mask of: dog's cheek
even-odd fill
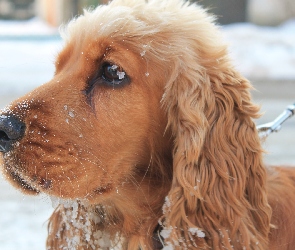
[[[116,158],[120,159],[129,157],[131,152],[140,156],[144,153],[142,149],[147,142],[147,133],[148,135],[151,120],[149,116],[148,106],[144,97],[135,87],[128,86],[128,87],[119,90],[103,91],[96,93],[95,106],[96,122],[94,130],[88,132],[91,134],[96,133],[99,135],[97,139],[100,145],[101,152],[97,154],[104,153],[109,155],[105,158],[113,159]]]

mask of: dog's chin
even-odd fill
[[[6,173],[8,181],[15,187],[25,194],[34,195],[38,195],[40,192],[35,185],[30,183],[24,179],[18,174],[17,173],[6,169]]]

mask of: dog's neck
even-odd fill
[[[64,203],[59,205],[50,219],[49,226],[49,235],[47,241],[47,245],[54,249],[62,245],[66,247],[83,247],[102,247],[102,245],[118,245],[118,249],[138,249],[140,245],[144,245],[149,249],[153,249],[162,248],[157,228],[158,222],[162,215],[162,205],[170,187],[167,182],[171,182],[170,176],[162,176],[158,170],[164,167],[151,164],[144,168],[139,166],[134,172],[132,178],[129,178],[130,181],[125,182],[123,188],[119,188],[107,198],[103,198],[101,203],[95,204],[90,204],[77,200],[71,203]],[[168,159],[164,164],[172,166]]]
[[[120,249],[138,249],[140,245],[144,244],[150,249],[158,249],[154,246],[161,246],[157,231],[158,220],[161,216],[161,208],[158,204],[163,204],[157,198],[156,194],[147,198],[143,193],[141,198],[138,197],[138,202],[134,203],[124,195],[126,202],[120,201],[116,204],[113,202],[107,202],[103,205],[93,205],[85,204],[79,201],[66,204],[60,204],[55,211],[50,220],[49,229],[49,234],[47,244],[52,248],[61,246],[69,248],[80,249],[79,247],[90,247],[94,246],[94,249],[106,246],[112,247],[116,246]],[[147,200],[155,198],[150,204]]]

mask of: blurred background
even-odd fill
[[[295,102],[295,0],[200,0],[196,2],[207,8],[209,12],[214,13],[226,40],[229,45],[229,52],[236,67],[251,81],[255,88],[252,93],[255,102],[261,105],[261,109],[264,114],[256,123],[259,124],[271,121],[284,110],[286,106]],[[87,0],[0,0],[0,110],[13,100],[45,82],[49,81],[53,75],[54,71],[53,63],[58,52],[62,47],[62,41],[58,32],[58,27],[83,12],[83,8],[92,8],[100,4],[105,4],[109,1]],[[46,196],[32,197],[25,196],[10,186],[0,174],[0,250],[36,250],[45,249],[46,227],[46,222],[53,210],[50,199]],[[278,164],[295,165],[295,118],[291,118],[283,126],[280,132],[269,136],[264,145],[266,151],[265,160],[267,164]]]
[[[75,16],[82,13],[83,8],[91,7],[95,7],[100,4],[105,4],[109,1],[100,0],[102,1],[96,0],[0,0],[0,19],[11,19],[24,20],[29,19],[34,17],[38,17],[47,22],[48,24],[56,27],[65,22],[71,19]]]
[[[261,25],[277,25],[295,16],[295,2],[292,0],[213,0],[191,0],[191,2],[197,2],[207,8],[218,17],[219,23],[224,24],[249,21]],[[109,0],[0,0],[0,19],[26,20],[34,17],[38,17],[44,20],[49,24],[56,27],[72,18],[72,17],[82,13],[83,8],[94,7],[100,4],[107,4]]]

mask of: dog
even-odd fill
[[[295,210],[295,170],[285,167],[267,167],[263,162],[263,150],[254,121],[259,115],[259,108],[252,102],[250,93],[251,85],[233,66],[228,55],[227,47],[213,17],[198,5],[179,0],[148,1],[140,0],[115,0],[108,4],[87,12],[70,22],[62,32],[64,47],[57,57],[55,74],[52,80],[19,99],[3,110],[0,116],[0,148],[2,156],[3,173],[12,184],[26,194],[36,195],[42,192],[50,195],[56,208],[48,222],[47,249],[216,249],[295,250],[295,220],[293,214]]]

